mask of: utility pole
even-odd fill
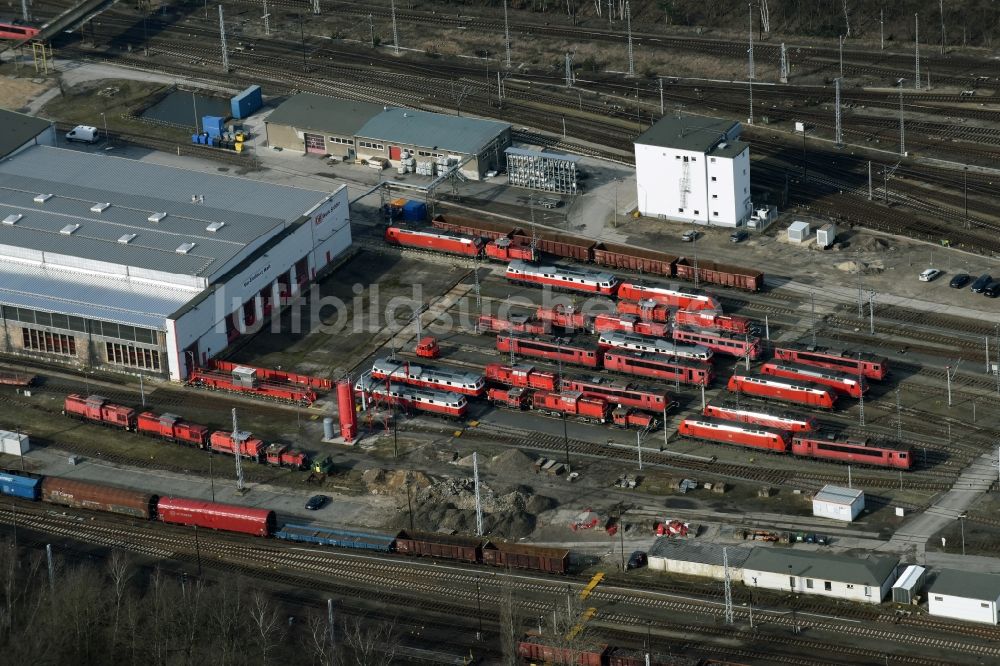
[[[859,251],[856,255],[856,260],[858,276],[858,316],[859,318],[863,317],[863,301],[862,278],[862,265]]]
[[[631,21],[630,2],[626,1],[625,7],[626,15],[627,37],[628,69],[628,77],[635,77],[634,62],[634,57],[632,36],[631,27]]]
[[[880,50],[884,50],[884,42],[885,44],[884,35],[884,9],[880,9]]]
[[[869,299],[870,321],[870,335],[874,335],[875,331],[874,324],[874,300],[876,293],[874,290],[869,290]]]
[[[574,76],[572,66],[572,54],[568,52],[565,55],[565,83],[566,87],[572,87],[574,82]]]
[[[941,21],[941,49],[940,51],[941,55],[944,55],[946,48],[946,39],[945,20],[944,11],[943,0],[939,0],[940,15]]]
[[[785,84],[789,83],[788,82],[789,71],[786,47],[783,42],[780,47],[780,65],[779,82]]]
[[[664,95],[663,80],[660,76],[658,80],[659,86],[660,106],[660,110],[661,118],[664,114]],[[967,210],[967,204],[966,207]]]
[[[473,456],[474,486],[475,490],[476,514],[476,536],[483,536],[484,531],[483,524],[482,507],[480,493],[480,487],[478,467],[478,454],[474,451]]]
[[[871,201],[873,197],[872,192],[872,179],[871,162],[869,159],[868,164],[868,200]]]
[[[841,79],[839,78],[834,80],[835,86],[835,144],[840,148],[843,144],[842,135],[841,114],[840,87]]]
[[[336,654],[335,628],[334,619],[334,610],[332,597],[327,599],[327,615],[328,631],[331,653]]]
[[[843,64],[843,47],[844,37],[842,34],[839,38],[839,65],[840,75],[841,79],[844,75]]]
[[[920,64],[919,41],[919,14],[915,14],[915,89],[920,90]]]
[[[368,17],[369,21],[370,33],[370,42],[373,49],[375,48],[375,36],[373,18],[373,14],[370,13]]]
[[[218,5],[220,37],[220,43],[222,55],[222,68],[224,73],[228,73],[229,71],[228,53],[226,39],[224,20],[223,5]]]
[[[903,106],[903,85],[901,80],[899,85],[900,115],[900,155],[904,157],[906,153],[905,148],[905,124]]]
[[[267,0],[264,0],[263,5],[263,9],[264,13],[262,17],[264,21],[265,36],[270,36],[270,14],[267,7]]]
[[[506,68],[510,70],[511,64],[511,43],[509,29],[508,15],[507,0],[504,0],[504,20],[505,42],[505,60]]]
[[[864,396],[863,392],[859,392],[859,423],[861,426],[865,426],[864,403]],[[861,352],[858,352],[858,377],[859,387],[863,384],[864,380],[863,367],[862,363]]]
[[[236,408],[231,409],[232,419],[232,441],[237,478],[237,491],[241,493],[245,491],[242,463],[242,446],[243,442],[246,438],[238,429],[238,421]]]
[[[749,59],[748,70],[748,78],[749,100],[750,105],[749,124],[754,124],[753,95],[753,81],[755,77],[754,51],[753,36],[753,7],[752,3],[748,3],[749,15],[749,46],[748,55]]]
[[[396,55],[399,55],[399,43],[395,10],[395,4],[394,0],[391,0],[391,17],[392,23],[393,39],[394,51]]]
[[[897,419],[897,441],[902,441],[901,416],[900,389],[897,386],[896,391],[896,397]]]
[[[812,342],[812,346],[815,347],[816,345],[816,326],[815,307],[815,303],[814,292],[811,291],[810,294],[811,300],[811,304]]]
[[[734,611],[732,598],[730,570],[728,564],[728,548],[723,547],[723,554],[724,578],[725,623],[730,625],[734,623]]]
[[[638,468],[640,472],[642,469],[642,459],[641,436],[641,431],[637,431],[636,436],[637,434],[637,446],[638,464]]]

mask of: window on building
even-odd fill
[[[710,161],[711,163],[715,163],[716,162],[716,158],[712,157],[711,156]]]
[[[712,182],[716,182],[717,181],[717,177],[713,176],[712,175],[711,180]]]
[[[943,597],[941,596],[935,596],[935,601],[940,602],[944,601],[943,600]]]
[[[871,589],[869,586],[865,586],[864,589],[864,595],[867,597],[871,597]]]
[[[981,607],[984,608],[989,608],[990,606],[991,605],[987,602],[981,602]]]
[[[717,212],[713,212],[713,216],[714,216],[718,217],[719,215],[720,214],[716,211]]]
[[[814,583],[813,579],[806,579],[806,585],[807,589],[813,589],[814,585]]]
[[[694,210],[694,215],[699,215],[700,211],[696,210]]]
[[[743,175],[745,176],[747,173],[746,169],[743,170]]]
[[[678,208],[678,212],[681,213],[685,212],[684,211],[684,209],[682,208]]]
[[[827,591],[832,591],[832,583],[829,581],[824,581],[824,590]]]
[[[675,155],[675,159],[679,160],[680,158],[681,160],[681,156],[679,155]]]
[[[854,589],[854,585],[852,584],[847,584],[846,587],[848,589]]]
[[[141,348],[129,345],[107,342],[105,344],[107,361],[113,364],[154,371],[159,371],[161,368],[159,351]]]
[[[789,578],[790,584],[790,588],[795,588],[796,586],[796,581],[795,577],[790,576]]]
[[[68,356],[77,356],[75,337],[26,327],[22,327],[22,339],[24,349]]]
[[[717,194],[713,194],[712,197],[714,199],[718,199],[718,195]]]
[[[693,162],[697,161],[697,158],[695,157],[691,157],[691,161]]]

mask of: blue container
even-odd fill
[[[201,142],[201,135],[199,134],[193,134],[191,135],[192,143],[193,143],[197,144]]]
[[[281,530],[273,534],[277,538],[292,541],[344,548],[389,552],[393,550],[396,537],[383,534],[360,532],[315,526],[297,525],[284,525]]]
[[[405,221],[425,221],[427,216],[426,204],[422,202],[412,200],[408,200],[404,205],[402,211],[402,216]]]
[[[203,130],[213,137],[221,135],[224,129],[224,118],[220,116],[202,116],[202,126]]]
[[[40,478],[34,478],[8,473],[4,473],[0,472],[0,494],[37,501],[40,493]]]
[[[262,91],[260,85],[255,85],[249,87],[231,99],[231,116],[237,119],[245,119],[263,106],[262,95]]]

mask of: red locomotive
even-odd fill
[[[659,426],[659,420],[649,414],[623,407],[612,409],[607,400],[601,398],[589,397],[578,391],[564,391],[560,393],[537,391],[531,397],[531,409],[553,416],[572,416],[581,421],[595,423],[610,423],[623,428],[651,429]]]
[[[112,403],[97,394],[85,398],[77,394],[69,394],[64,401],[64,413],[70,417],[124,430],[132,431],[136,430],[137,417],[134,409]]]
[[[864,378],[856,375],[849,375],[832,371],[826,371],[812,367],[791,365],[773,361],[762,364],[760,370],[763,374],[782,378],[807,381],[829,387],[838,392],[854,398],[860,398],[868,389],[868,385]]]
[[[849,438],[817,435],[798,435],[793,437],[791,450],[794,455],[832,461],[906,470],[911,469],[913,456],[911,450],[875,446],[869,443],[867,439],[859,440]]]
[[[784,431],[764,429],[760,426],[700,417],[682,419],[677,432],[685,437],[724,443],[728,443],[775,452],[784,453],[788,451],[789,443],[789,435]]]
[[[490,388],[487,392],[487,398],[492,404],[509,409],[520,410],[525,410],[530,406],[531,400],[531,394],[523,388],[517,387],[511,388]]]
[[[558,378],[556,374],[537,370],[531,365],[522,365],[508,366],[492,362],[485,367],[485,376],[488,381],[494,382],[514,387],[538,389],[553,391],[557,389]]]
[[[483,239],[454,235],[433,230],[417,230],[400,227],[390,226],[385,231],[384,240],[390,244],[436,251],[472,257],[477,257],[483,252]]]
[[[454,371],[442,368],[427,366],[420,366],[388,358],[374,360],[370,375],[375,379],[398,381],[411,386],[449,391],[474,396],[482,395],[485,388],[485,381],[483,376],[475,373]]]
[[[189,423],[176,415],[167,413],[160,415],[150,412],[144,412],[138,415],[137,424],[137,431],[141,434],[196,446],[204,449],[208,443],[209,435],[209,429],[205,426]]]
[[[590,318],[581,312],[577,311],[574,307],[558,304],[551,307],[539,307],[536,311],[535,315],[538,319],[549,323],[554,326],[567,330],[580,330],[589,332],[592,330]]]
[[[600,377],[587,380],[568,378],[563,378],[560,384],[562,391],[581,392],[585,397],[601,398],[612,404],[646,410],[655,413],[662,413],[675,405],[664,391],[634,386],[629,383],[620,383],[606,382]]]
[[[677,326],[689,326],[698,328],[724,331],[741,334],[754,334],[758,331],[752,319],[734,315],[725,315],[709,311],[677,310],[675,317]]]
[[[277,443],[272,443],[265,449],[265,460],[267,464],[275,466],[286,467],[302,470],[306,468],[309,461],[307,455],[300,451],[290,448],[286,445]]]
[[[644,321],[649,321],[669,323],[673,309],[667,305],[662,304],[650,299],[640,301],[618,300],[616,303],[616,311],[620,314],[637,316]]]
[[[831,369],[848,374],[856,375],[860,374],[871,380],[884,380],[888,373],[888,364],[886,358],[874,354],[794,344],[786,344],[775,348],[775,358],[782,361]]]
[[[619,286],[618,278],[611,273],[554,266],[539,265],[520,261],[511,261],[506,271],[506,276],[509,281],[537,287],[551,287],[556,289],[609,296],[615,296]]]
[[[653,378],[687,384],[708,386],[714,378],[714,370],[709,362],[691,360],[654,354],[641,353],[610,349],[603,353],[603,365],[606,370],[629,375]]]
[[[714,352],[710,349],[704,346],[681,343],[675,341],[624,333],[616,331],[603,332],[599,337],[599,345],[600,349],[618,348],[641,352],[649,352],[667,356],[694,360],[707,361],[711,360]]]
[[[672,336],[675,341],[703,346],[718,353],[743,358],[748,356],[752,360],[759,358],[761,351],[760,339],[756,337],[745,336],[739,337],[731,333],[706,331],[687,328],[674,327]]]
[[[457,393],[422,389],[401,384],[391,383],[375,379],[369,373],[365,373],[357,381],[354,388],[356,393],[365,398],[379,400],[404,408],[451,418],[463,418],[468,410],[468,402],[466,397]]]
[[[540,358],[594,368],[600,367],[600,353],[593,349],[562,342],[557,339],[548,340],[521,338],[513,337],[507,334],[498,334],[496,340],[496,347],[498,351],[508,353],[513,349],[514,353],[524,356]]]
[[[550,333],[550,327],[547,321],[540,321],[524,315],[510,315],[505,319],[497,316],[487,315],[481,315],[477,322],[477,331],[482,332],[512,332],[536,335],[542,335]]]
[[[626,282],[619,286],[617,294],[619,299],[639,302],[649,300],[672,307],[688,310],[711,310],[722,311],[721,307],[716,299],[710,295],[700,291],[686,288],[676,288],[664,286],[649,286]]]
[[[654,337],[668,337],[670,333],[669,326],[663,323],[644,321],[633,315],[623,315],[599,314],[594,317],[592,327],[595,332],[616,331]]]
[[[537,260],[537,253],[532,247],[530,241],[522,236],[501,237],[487,243],[485,247],[485,256],[490,259],[503,262],[518,260],[533,262]]]
[[[241,431],[234,433],[230,431],[215,431],[210,434],[209,444],[212,451],[233,455],[239,450],[241,456],[259,462],[265,450],[266,446],[262,440],[252,436],[249,432]]]
[[[770,398],[811,406],[832,409],[837,399],[837,394],[828,387],[808,382],[802,382],[758,375],[759,374],[738,372],[730,378],[727,386],[728,390],[734,392],[739,392],[761,397]]]
[[[705,416],[720,419],[753,424],[776,429],[793,432],[807,432],[816,430],[817,426],[815,418],[809,415],[797,414],[793,412],[783,412],[744,400],[739,401],[727,400],[707,405],[701,413]]]

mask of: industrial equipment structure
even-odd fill
[[[573,195],[578,193],[578,169],[579,157],[570,155],[543,152],[511,147],[505,150],[509,185],[548,192]]]

